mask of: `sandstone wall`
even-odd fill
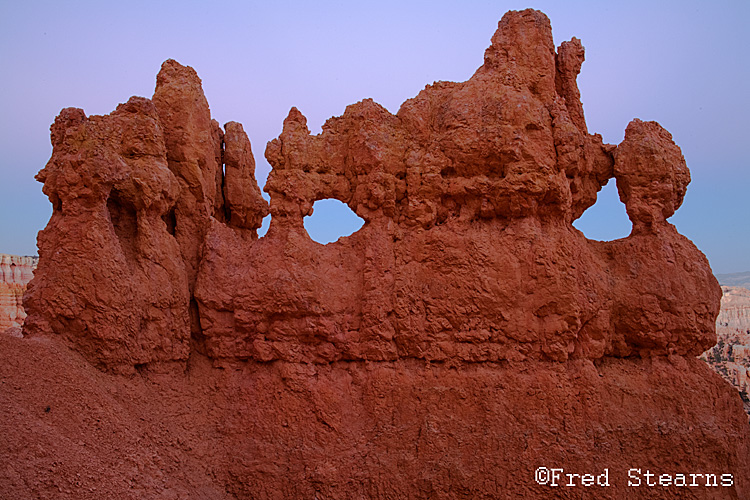
[[[723,286],[720,312],[717,318],[717,328],[727,328],[737,330],[743,330],[750,329],[750,292],[747,288],[730,286]]]

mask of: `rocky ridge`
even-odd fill
[[[259,194],[249,141],[240,124],[213,121],[196,72],[171,60],[162,65],[153,99],[134,97],[107,116],[87,116],[80,109],[63,109],[51,129],[53,156],[38,176],[54,208],[49,224],[39,235],[40,264],[23,301],[28,313],[23,339],[3,339],[3,353],[44,363],[46,378],[33,375],[39,364],[0,363],[4,384],[15,389],[2,425],[21,427],[3,452],[15,462],[0,480],[7,492],[22,485],[41,497],[54,490],[76,498],[97,498],[104,490],[119,497],[290,498],[492,498],[508,494],[541,498],[551,491],[534,480],[536,467],[548,464],[581,471],[604,464],[612,469],[614,488],[597,489],[595,498],[622,498],[625,472],[633,465],[733,474],[730,486],[701,490],[709,498],[741,498],[750,492],[750,433],[736,393],[695,357],[713,344],[721,291],[702,253],[666,221],[681,205],[690,176],[680,149],[657,122],[632,121],[621,145],[608,145],[587,130],[576,82],[585,51],[576,38],[555,48],[548,19],[538,11],[510,12],[501,20],[482,65],[468,82],[430,84],[393,115],[370,99],[351,105],[313,137],[301,112],[292,108],[279,137],[267,145],[269,206]],[[630,237],[610,242],[589,241],[571,225],[613,178],[634,228]],[[326,246],[312,242],[301,223],[317,199],[338,198],[366,221],[359,231]],[[124,457],[117,483],[76,472],[90,457]],[[27,445],[54,446],[56,432],[76,442],[60,473],[36,474],[56,467],[53,458]],[[256,230],[267,213],[272,216],[269,232],[259,240]],[[43,393],[57,373],[65,381],[60,392]],[[651,498],[671,498],[673,490],[648,491]],[[580,499],[580,492],[569,490],[562,497]]]
[[[727,286],[740,287],[750,289],[750,272],[738,272],[740,273],[717,274],[716,276],[719,281],[721,285]]]

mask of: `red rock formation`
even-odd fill
[[[186,361],[189,352],[191,335],[200,338],[196,307],[192,295],[202,246],[212,219],[223,221],[228,213],[232,227],[246,228],[252,238],[267,210],[251,171],[254,167],[248,141],[240,125],[228,124],[227,183],[222,172],[223,132],[211,116],[196,72],[171,60],[163,63],[153,101],[135,96],[110,115],[86,117],[81,109],[65,108],[52,127],[53,157],[37,177],[53,205],[53,216],[39,238],[41,262],[40,278],[32,283],[25,304],[32,317],[27,328],[30,332],[55,332],[72,339],[93,363],[128,372],[135,366],[154,361]],[[230,202],[224,207],[224,188]],[[67,242],[61,253],[60,242]]]
[[[700,490],[709,498],[740,498],[750,494],[750,436],[737,395],[695,357],[714,343],[721,291],[702,253],[665,220],[679,207],[690,177],[679,149],[658,123],[632,121],[620,146],[607,145],[587,130],[575,80],[583,60],[583,48],[576,38],[555,50],[548,19],[539,12],[528,10],[504,15],[476,74],[464,83],[437,82],[392,114],[371,100],[361,101],[326,123],[321,134],[311,137],[303,114],[292,108],[279,138],[269,143],[265,154],[273,168],[266,185],[272,218],[268,234],[259,240],[255,230],[269,210],[255,183],[249,142],[239,124],[227,123],[225,132],[212,120],[195,71],[168,60],[162,67],[153,99],[133,98],[110,115],[86,117],[81,110],[64,109],[52,128],[53,156],[38,177],[55,210],[39,241],[41,264],[25,298],[28,341],[61,337],[92,364],[117,372],[140,372],[163,385],[157,392],[113,375],[96,375],[84,366],[55,365],[81,380],[97,379],[128,392],[135,408],[158,408],[152,420],[134,425],[162,455],[171,443],[179,443],[178,459],[215,479],[187,485],[189,497],[204,487],[242,497],[422,498],[545,497],[551,490],[534,482],[534,470],[541,465],[585,472],[592,468],[612,466],[614,487],[597,490],[596,498],[623,498],[630,466],[672,473],[732,473],[732,486]],[[613,177],[635,228],[629,238],[610,242],[588,241],[571,223],[596,201],[596,193]],[[304,231],[303,218],[323,198],[338,198],[366,221],[357,233],[327,245],[315,244]],[[165,488],[151,482],[160,459],[148,458],[148,472],[127,476],[146,480],[145,496],[162,494]],[[87,433],[82,446],[112,446]],[[665,499],[678,493],[668,489],[643,493]],[[11,339],[8,350],[28,349]],[[171,481],[186,482],[170,467]]]
[[[29,318],[25,326],[28,332],[58,333],[72,340],[93,363],[111,367],[132,366],[158,360],[187,359],[190,338],[188,309],[189,293],[186,269],[177,241],[169,232],[169,221],[164,222],[180,193],[180,185],[168,168],[164,136],[156,109],[150,100],[133,97],[110,115],[86,117],[82,110],[70,108],[63,110],[52,126],[53,156],[38,177],[53,205],[53,213],[48,225],[38,238],[40,261],[36,279],[31,282],[24,303]]]
[[[22,326],[26,316],[22,303],[22,299],[28,283],[32,278],[38,261],[37,257],[0,254],[0,332],[10,328],[18,329]]]
[[[264,240],[238,240],[223,223],[212,224],[195,292],[210,357],[323,362],[341,359],[391,360],[403,357],[433,360],[494,361],[509,359],[566,359],[576,357],[628,356],[637,351],[698,355],[715,342],[714,323],[721,293],[704,256],[665,220],[680,204],[690,177],[679,149],[660,125],[633,120],[620,147],[603,146],[599,136],[586,135],[579,102],[573,89],[582,54],[571,41],[556,60],[547,18],[529,14],[504,17],[485,56],[485,63],[467,83],[437,83],[405,103],[395,116],[369,99],[348,107],[343,116],[327,121],[320,136],[311,136],[300,111],[292,109],[280,137],[268,144],[266,155],[273,168],[265,188],[271,196],[272,227]],[[632,238],[603,244],[589,241],[570,224],[595,200],[595,193],[614,175],[635,228]],[[310,241],[301,224],[315,200],[338,198],[367,222],[360,231],[334,245],[322,246]],[[567,98],[557,94],[555,74],[567,93]],[[244,278],[237,279],[236,269],[245,269]]]

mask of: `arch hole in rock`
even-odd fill
[[[134,205],[116,189],[113,188],[107,201],[107,206],[111,223],[124,255],[130,261],[135,261],[137,250],[137,246],[136,242],[138,229],[137,220],[137,212]]]
[[[257,232],[258,238],[265,236],[270,226],[271,219],[271,215],[269,214],[262,219],[262,223],[260,228],[258,228]]]
[[[361,228],[365,221],[355,214],[347,205],[340,201],[335,199],[325,199],[316,201],[313,206],[313,214],[304,218],[304,226],[311,238],[318,243],[325,244],[336,241],[341,237],[349,236]]]
[[[626,237],[631,233],[632,225],[628,217],[624,204],[620,201],[615,180],[611,179],[599,192],[596,203],[585,211],[582,216],[573,223],[574,227],[581,231],[588,239],[602,241],[610,241]]]

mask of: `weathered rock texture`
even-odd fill
[[[733,485],[695,493],[707,499],[750,496],[750,437],[738,395],[696,357],[716,342],[715,325],[721,291],[702,253],[665,220],[680,206],[690,177],[680,150],[657,122],[632,121],[620,146],[607,145],[587,131],[576,82],[583,60],[583,47],[576,38],[555,49],[548,19],[537,11],[508,13],[500,22],[481,67],[467,83],[437,82],[392,114],[371,100],[362,100],[325,124],[321,135],[311,136],[302,113],[292,108],[279,138],[269,143],[265,155],[273,167],[265,188],[272,199],[268,208],[255,183],[250,145],[240,125],[213,122],[196,72],[173,61],[164,62],[153,99],[133,98],[110,115],[86,117],[80,109],[64,109],[52,127],[53,156],[38,177],[55,210],[39,239],[40,265],[25,297],[28,340],[11,339],[9,350],[31,348],[21,343],[62,338],[90,363],[120,373],[139,373],[162,386],[92,372],[86,367],[59,367],[122,389],[120,395],[91,394],[92,406],[133,404],[133,412],[119,420],[137,445],[111,443],[90,427],[73,462],[87,460],[89,446],[111,448],[143,466],[124,475],[143,490],[133,495],[164,495],[176,483],[193,495],[257,498],[450,498],[545,497],[551,490],[534,482],[534,469],[544,465],[582,472],[609,465],[615,486],[590,493],[597,498],[624,498],[628,467],[679,473],[733,474]],[[595,202],[598,190],[613,177],[634,226],[630,238],[609,242],[588,241],[571,223]],[[367,222],[356,234],[327,245],[316,244],[306,233],[302,221],[323,198],[338,198]],[[58,477],[41,483],[15,471],[6,482],[47,487],[66,480]],[[272,217],[268,234],[258,240],[255,230],[269,210]],[[679,493],[669,489],[630,493],[669,498]],[[562,498],[580,498],[590,491],[558,490]],[[43,469],[45,457],[26,458]],[[193,482],[184,475],[200,470]]]
[[[721,301],[721,309],[716,322],[718,340],[717,344],[700,356],[707,361],[711,367],[738,390],[743,401],[746,411],[750,416],[750,290],[740,287],[722,286],[723,294]]]
[[[26,316],[22,303],[22,299],[28,283],[32,278],[38,261],[38,257],[0,254],[0,332],[10,328],[18,329],[22,326]]]

